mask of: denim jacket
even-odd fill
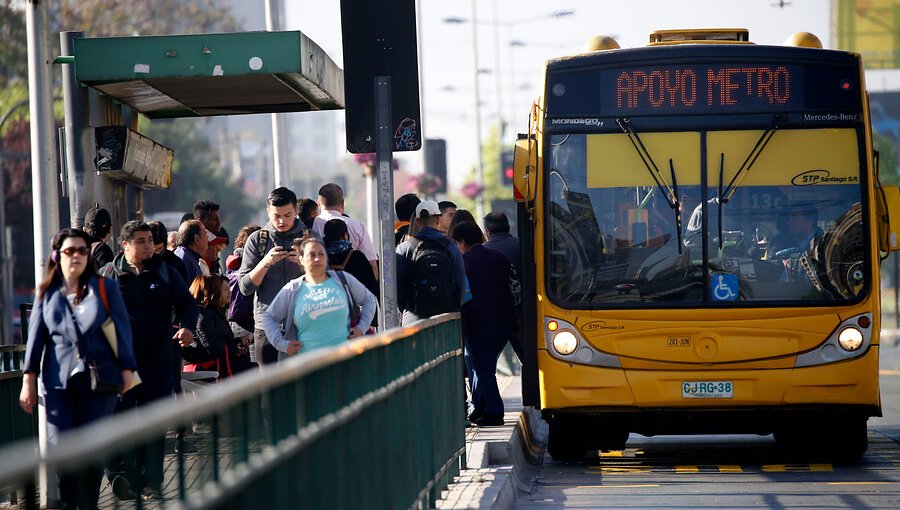
[[[76,330],[66,297],[61,286],[47,291],[35,304],[30,317],[24,371],[40,374],[46,388],[65,388],[68,380],[79,361]],[[118,286],[103,278],[110,310],[108,314],[101,300],[99,290],[100,279],[92,276],[88,283],[98,300],[97,314],[93,324],[82,332],[86,343],[87,353],[94,361],[100,372],[101,380],[124,383],[121,377],[121,369],[136,369],[136,361],[133,353],[131,325]],[[103,323],[110,314],[116,327],[118,346],[118,360],[114,355],[101,329]]]

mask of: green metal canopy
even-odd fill
[[[84,38],[75,40],[75,73],[79,83],[92,87],[152,118],[189,117],[337,109],[344,108],[343,72],[320,47],[298,30],[281,32],[253,32],[191,35]]]

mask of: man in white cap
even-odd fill
[[[459,311],[466,294],[466,277],[464,261],[456,243],[448,238],[436,228],[442,214],[437,203],[431,200],[425,200],[416,207],[415,214],[418,230],[414,236],[400,244],[396,249],[397,259],[397,277],[398,305],[402,313],[402,323],[407,324],[419,318],[426,318],[443,313]]]

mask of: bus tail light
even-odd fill
[[[556,351],[563,355],[569,355],[574,352],[578,344],[578,340],[572,332],[568,331],[560,331],[553,336],[552,345]]]
[[[861,332],[857,329],[853,327],[846,327],[840,331],[838,338],[839,345],[846,351],[850,352],[857,351],[863,344],[864,338]]]

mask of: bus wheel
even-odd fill
[[[831,447],[832,455],[834,462],[839,463],[852,463],[857,462],[862,458],[868,447],[867,428],[867,418],[863,417],[852,417],[842,419],[838,421],[830,438],[833,443]]]
[[[547,448],[550,455],[555,461],[566,462],[575,462],[583,460],[587,452],[587,449],[582,438],[582,433],[580,421],[576,418],[570,417],[555,416],[550,423],[549,428],[548,446]]]
[[[602,428],[596,441],[596,448],[599,450],[624,450],[629,434],[626,430],[618,429],[612,429],[604,430]]]
[[[861,459],[868,447],[866,417],[853,416],[847,417],[831,418],[827,420],[818,420],[816,424],[827,423],[827,428],[822,430],[821,425],[813,425],[809,422],[805,422],[801,425],[783,427],[775,432],[775,438],[780,448],[790,455],[799,456],[802,460],[815,462],[854,463]]]

